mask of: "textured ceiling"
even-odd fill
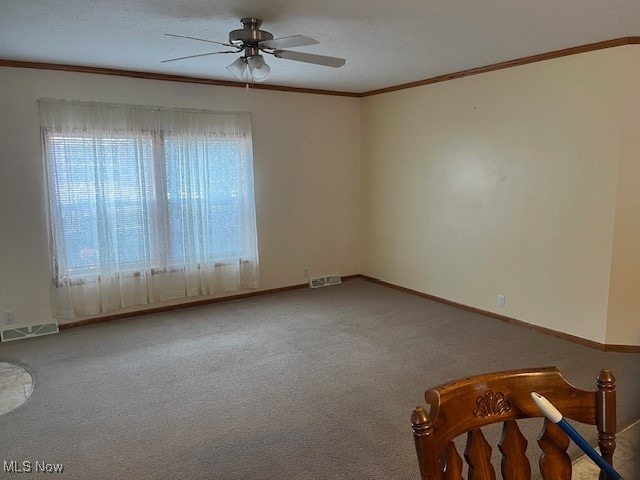
[[[215,45],[162,35],[171,33],[227,42],[229,30],[241,28],[240,18],[250,16],[263,19],[263,28],[278,37],[302,34],[318,39],[321,44],[294,49],[300,51],[347,58],[346,66],[336,69],[268,57],[272,72],[267,84],[360,93],[546,52],[612,39],[640,35],[640,0],[323,0],[0,0],[0,59],[67,64],[189,76],[231,81],[236,79],[224,68],[235,59],[235,55],[218,55],[162,64],[160,60],[218,50]]]

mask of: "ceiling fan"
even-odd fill
[[[270,68],[261,53],[269,54],[278,58],[337,68],[342,66],[346,63],[345,59],[334,57],[287,50],[282,49],[318,44],[317,40],[302,35],[274,38],[272,34],[260,29],[262,21],[256,18],[248,17],[240,20],[244,28],[230,31],[228,43],[175,34],[164,34],[168,36],[189,39],[235,48],[234,50],[218,51],[175,58],[162,61],[164,63],[212,55],[234,53],[242,53],[243,55],[227,66],[228,70],[244,82],[259,81],[265,80],[270,75]]]

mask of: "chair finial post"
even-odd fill
[[[419,406],[414,409],[411,418],[412,428],[414,437],[414,441],[422,479],[438,479],[437,467],[438,463],[437,459],[431,458],[430,451],[427,445],[432,436],[433,430],[433,423],[429,413],[424,407]]]
[[[412,428],[415,436],[422,436],[427,435],[431,432],[432,428],[432,423],[429,414],[424,407],[420,406],[415,408],[413,413],[411,417]]]
[[[613,456],[616,446],[616,431],[617,427],[616,410],[616,381],[612,372],[608,370],[601,370],[597,377],[596,402],[596,423],[598,431],[598,445],[602,456],[606,459],[609,464],[613,465]],[[600,475],[600,480],[607,479],[603,471]]]

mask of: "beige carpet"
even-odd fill
[[[64,331],[58,335],[0,344],[0,361],[13,361],[25,366],[35,377],[35,392],[21,407],[0,417],[0,461],[64,463],[64,474],[55,478],[82,479],[419,479],[409,421],[412,408],[421,403],[424,389],[458,377],[508,368],[558,365],[575,386],[592,389],[599,369],[611,368],[618,378],[619,424],[620,428],[640,418],[640,355],[601,352],[357,279],[330,288],[298,290]],[[535,435],[537,424],[526,435]]]

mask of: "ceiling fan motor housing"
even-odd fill
[[[234,45],[241,47],[244,46],[257,47],[258,43],[263,41],[270,40],[274,38],[272,34],[268,32],[259,29],[262,22],[259,19],[247,17],[240,20],[244,27],[243,29],[234,30],[229,33],[229,42]]]

